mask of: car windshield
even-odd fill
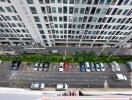
[[[61,65],[60,68],[63,68]]]

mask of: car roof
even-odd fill
[[[116,74],[119,79],[124,79],[124,75],[120,74]]]

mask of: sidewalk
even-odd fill
[[[0,93],[8,93],[6,92],[11,93],[13,93],[24,94],[22,93],[27,94],[29,93],[30,94],[34,93],[37,94],[52,93],[60,93],[63,91],[57,91],[53,88],[46,88],[42,90],[32,90],[28,89],[14,88],[10,88],[0,87]],[[80,91],[84,93],[106,93],[104,94],[111,93],[121,93],[128,94],[132,94],[132,89],[131,88],[129,89],[123,89],[125,88],[121,89],[112,89],[114,88],[108,89],[96,88],[82,89],[76,88],[78,89],[73,88],[69,88],[71,89],[68,89],[68,91]]]

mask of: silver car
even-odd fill
[[[44,89],[45,85],[44,83],[34,82],[31,84],[31,89],[38,89],[36,90]]]
[[[118,63],[115,61],[112,62],[112,63],[115,67],[116,71],[121,71],[121,70]]]
[[[110,63],[111,69],[112,72],[116,72],[115,65],[114,67],[113,63]]]

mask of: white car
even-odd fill
[[[59,71],[62,72],[64,71],[64,67],[63,69],[64,63],[62,62],[60,62]]]
[[[115,67],[116,71],[121,71],[121,70],[117,62],[115,61],[112,62],[112,63]]]
[[[101,71],[99,64],[96,64],[96,71],[99,72]]]
[[[68,85],[66,84],[59,83],[58,85],[57,83],[56,90],[59,91],[63,91],[68,89]]]
[[[2,61],[0,59],[0,64],[2,64]]]
[[[31,89],[44,89],[45,88],[45,84],[43,83],[35,82],[31,84]]]
[[[127,80],[127,77],[122,74],[116,74],[112,76],[114,80]]]
[[[85,62],[86,71],[88,72],[92,71],[90,70],[90,66],[89,62]]]
[[[38,70],[39,64],[37,61],[34,66],[34,69],[35,71]]]
[[[103,63],[99,63],[101,71],[105,71],[105,67]]]
[[[43,63],[40,63],[39,67],[39,71],[43,71]]]

